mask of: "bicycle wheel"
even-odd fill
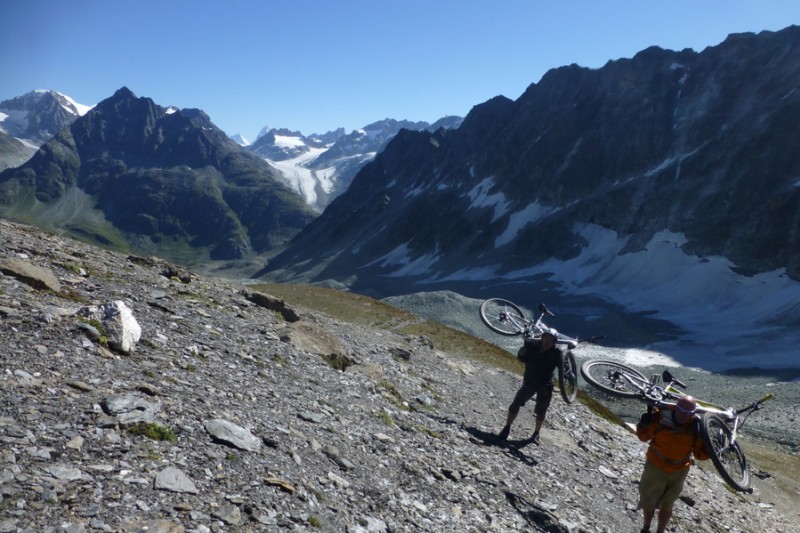
[[[581,368],[581,373],[586,381],[603,392],[614,396],[626,398],[636,398],[640,396],[641,390],[649,385],[648,379],[642,374],[636,370],[620,363],[608,360],[595,359],[584,362]]]
[[[567,351],[562,358],[558,370],[558,376],[561,395],[564,400],[567,404],[572,404],[577,395],[578,387],[578,371],[576,362],[572,351]]]
[[[515,304],[507,300],[496,298],[484,300],[480,307],[480,315],[482,320],[489,328],[497,333],[508,336],[520,335],[524,330],[526,319],[524,312]]]
[[[701,417],[701,428],[705,446],[716,469],[727,483],[737,491],[750,492],[750,477],[748,464],[743,452],[739,446],[738,442],[731,443],[731,430],[722,418],[714,413],[704,413]]]

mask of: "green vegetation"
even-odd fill
[[[97,342],[106,348],[108,345],[108,333],[104,326],[98,320],[85,318],[86,317],[77,316],[78,320],[94,328],[98,333]]]
[[[354,361],[348,357],[342,354],[333,353],[322,358],[333,368],[340,371],[344,371],[348,367],[355,363]]]
[[[411,411],[410,407],[397,390],[396,387],[385,379],[381,379],[377,384],[377,386],[386,392],[385,396],[389,399],[392,404],[399,409],[406,411]]]
[[[148,459],[155,462],[161,461],[162,457],[160,453],[152,447],[148,446],[145,452],[144,456]]]
[[[309,516],[308,521],[309,525],[310,525],[315,528],[322,528],[322,523],[320,519],[314,516]]]
[[[86,301],[82,294],[75,290],[76,289],[69,288],[63,289],[56,295],[64,299],[78,303],[85,303]]]
[[[426,434],[431,437],[437,439],[438,439],[442,438],[441,434],[424,426],[418,426],[415,428],[418,432]]]
[[[171,429],[160,425],[156,423],[147,424],[145,423],[140,423],[126,427],[127,432],[133,435],[144,436],[156,441],[177,442],[177,437]]]
[[[141,340],[140,339],[140,343],[147,346],[152,349],[156,349],[158,348],[158,344],[153,340],[149,338],[145,338]]]
[[[617,415],[606,406],[604,404],[593,398],[580,388],[577,395],[577,399],[591,411],[600,417],[614,424],[622,426],[624,425],[624,420]]]
[[[394,421],[389,413],[385,410],[381,409],[380,413],[379,411],[379,416],[383,422],[386,426],[392,427],[395,425]]]

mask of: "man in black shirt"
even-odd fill
[[[552,398],[554,386],[552,376],[562,357],[562,353],[556,344],[557,338],[555,334],[546,330],[538,340],[527,339],[516,356],[526,365],[522,384],[509,408],[506,424],[498,435],[499,439],[504,440],[508,438],[511,427],[520,409],[536,394],[534,412],[536,416],[535,429],[530,439],[535,444],[540,445],[539,433]]]

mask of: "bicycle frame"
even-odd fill
[[[675,386],[686,386],[670,375],[666,370],[663,375],[667,384],[662,387],[651,381],[646,388],[625,373],[621,373],[631,385],[640,389],[644,398],[660,407],[665,406],[669,408],[674,408],[680,398],[686,394]],[[744,422],[740,415],[746,412],[753,411],[760,409],[760,404],[773,398],[773,394],[767,394],[763,398],[744,408],[738,410],[732,407],[724,408],[706,401],[697,400],[696,414],[712,413],[721,417],[731,428],[730,447],[735,443],[738,433]],[[660,391],[664,391],[666,395],[661,394]]]

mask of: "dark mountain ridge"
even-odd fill
[[[127,247],[173,258],[236,259],[267,251],[287,240],[315,216],[264,161],[242,149],[215,126],[204,112],[194,109],[162,108],[148,98],[138,98],[124,87],[53,137],[23,166],[0,173],[0,215],[59,230],[99,243]]]
[[[401,132],[354,180],[352,185],[258,274],[284,279],[337,280],[366,286],[390,275],[396,282],[451,277],[468,266],[501,276],[555,258],[563,260],[576,257],[589,245],[580,228],[593,224],[613,231],[627,242],[621,253],[641,252],[660,231],[685,235],[684,252],[702,257],[725,256],[739,273],[750,274],[782,269],[795,280],[800,280],[800,192],[800,157],[795,147],[800,121],[800,94],[796,90],[800,74],[800,29],[793,26],[779,32],[735,35],[700,53],[689,50],[674,52],[652,47],[629,59],[615,60],[595,70],[573,65],[551,70],[515,101],[500,96],[473,108],[457,131]],[[424,260],[427,267],[413,271],[406,266]]]

